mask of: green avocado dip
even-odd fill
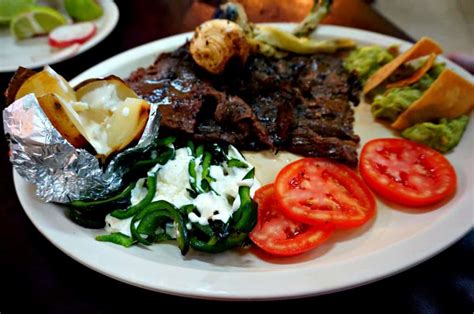
[[[445,153],[453,149],[460,141],[469,121],[469,116],[464,115],[454,119],[447,119],[443,118],[439,120],[439,123],[426,122],[417,124],[404,130],[401,134],[402,137],[431,147],[443,153]]]
[[[392,122],[396,120],[399,115],[413,103],[418,100],[437,78],[444,68],[444,64],[435,64],[432,69],[422,76],[419,81],[409,86],[388,89],[382,94],[375,96],[374,100],[371,106],[371,111],[374,117],[378,119],[384,119]]]
[[[349,54],[344,61],[344,65],[345,69],[349,72],[355,72],[363,85],[370,76],[382,66],[394,59],[394,56],[386,49],[380,46],[374,45],[370,46],[360,47],[356,49]]]
[[[396,120],[396,118],[414,102],[422,96],[422,91],[416,88],[410,87],[403,87],[401,88],[394,88],[389,90],[382,95],[377,95],[374,100],[371,106],[371,111],[374,117],[380,119],[384,119],[392,122]]]

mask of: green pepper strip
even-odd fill
[[[170,147],[166,147],[165,151],[161,153],[159,157],[157,159],[157,163],[160,163],[158,164],[163,165],[167,163],[170,159],[174,158],[175,154],[175,149]]]
[[[196,149],[196,153],[195,157],[199,157],[203,155],[204,151],[204,147],[203,145],[199,145]]]
[[[244,168],[248,168],[248,164],[238,159],[232,158],[227,162],[227,166],[230,167]]]
[[[161,242],[166,241],[172,240],[172,237],[166,233],[161,233],[154,236],[154,242],[157,243]]]
[[[191,159],[188,166],[188,170],[190,178],[189,181],[191,187],[193,191],[199,194],[201,192],[198,188],[197,180],[196,163],[194,159]]]
[[[125,247],[129,247],[133,245],[135,242],[132,238],[128,236],[118,232],[117,233],[113,233],[104,235],[100,235],[95,238],[98,241],[105,242],[109,242],[120,245]]]
[[[202,164],[203,169],[202,174],[203,179],[208,179],[206,180],[214,182],[215,180],[214,178],[210,177],[209,172],[210,174],[210,169],[212,158],[212,157],[211,153],[207,152],[204,153],[204,158]]]
[[[214,235],[214,233],[212,229],[209,225],[202,225],[199,223],[193,223],[192,225],[193,227],[198,229],[208,236],[211,237],[215,236]]]
[[[247,233],[251,231],[255,226],[257,222],[257,205],[255,201],[253,201],[250,195],[250,187],[246,186],[239,187],[240,206],[237,210],[232,216],[234,223],[234,227],[236,231]],[[244,179],[250,179],[254,177],[254,168],[245,175]]]
[[[157,164],[159,159],[155,158],[157,159],[143,160],[139,161],[134,164],[130,171],[131,172],[143,171],[143,170],[147,171],[155,165]]]
[[[79,210],[84,210],[93,209],[104,205],[108,205],[124,199],[129,197],[133,188],[134,188],[135,184],[136,183],[130,183],[124,190],[118,194],[108,198],[100,200],[90,201],[82,201],[80,200],[72,201],[69,205]]]
[[[215,242],[215,238],[211,238],[210,242],[206,242],[199,240],[195,237],[191,237],[190,241],[190,245],[193,249],[204,252],[209,253],[220,253],[235,247],[240,246],[244,242],[247,237],[247,233],[239,233],[235,234],[232,234],[224,239]]]
[[[99,212],[100,213],[92,212],[82,212],[71,207],[68,214],[70,219],[77,224],[82,226],[86,228],[95,229],[102,229],[105,225],[105,213]]]
[[[187,205],[185,205],[179,208],[179,212],[184,216],[187,217],[188,214],[192,212],[196,209],[196,206],[191,204]]]
[[[172,136],[167,137],[163,138],[162,138],[157,141],[157,145],[160,146],[167,146],[174,143],[176,141],[176,137]]]
[[[215,181],[216,180],[209,175],[212,158],[212,157],[211,153],[207,152],[205,152],[202,164],[202,172],[201,187],[204,192],[208,192],[212,189],[210,183]]]
[[[142,218],[137,228],[136,229],[138,235],[140,235],[144,234],[150,236],[155,235],[155,230],[156,232],[157,227],[166,221],[171,219],[173,218],[169,216],[171,215],[165,215],[169,212],[165,211],[156,211],[149,213]]]
[[[134,237],[136,237],[139,242],[146,245],[150,245],[152,243],[146,239],[143,239],[137,231],[135,227],[136,222],[155,212],[160,212],[160,214],[156,214],[156,217],[167,217],[170,219],[174,220],[177,227],[177,237],[178,247],[180,248],[182,255],[185,255],[189,249],[189,241],[184,218],[180,214],[179,210],[172,204],[166,201],[160,200],[162,201],[153,202],[147,206],[139,213],[132,219],[131,226],[131,232]],[[154,220],[153,216],[152,216],[146,220],[151,222],[155,222],[159,220]],[[152,227],[146,227],[147,229]]]
[[[139,219],[136,218],[138,215],[132,219],[130,228],[132,236],[140,243],[146,245],[151,245],[153,242],[153,233],[157,228],[159,223],[164,219],[168,219],[172,220],[173,216],[165,209],[156,209],[155,211],[149,212],[143,218],[140,222],[138,228],[134,226]],[[141,236],[142,233],[150,236],[146,239]]]
[[[191,152],[191,156],[192,154],[194,157],[195,151],[195,147],[193,142],[189,140],[188,142],[187,140],[187,146]]]
[[[149,173],[147,179],[147,193],[145,197],[140,202],[135,205],[131,206],[125,210],[116,210],[111,213],[112,216],[116,218],[121,219],[129,218],[133,216],[139,212],[146,206],[152,202],[156,192],[157,172],[156,170],[154,173]]]

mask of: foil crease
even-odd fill
[[[41,108],[34,94],[30,94],[19,99],[3,110],[4,131],[10,147],[10,161],[19,175],[29,182],[36,185],[36,194],[42,199],[48,202],[67,203],[74,200],[83,199],[97,199],[105,197],[118,189],[122,186],[122,179],[134,160],[138,160],[152,152],[158,136],[160,115],[156,105],[152,104],[148,121],[142,136],[134,147],[129,148],[113,157],[106,167],[101,166],[97,158],[86,150],[73,147],[53,126]]]

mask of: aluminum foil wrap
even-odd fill
[[[39,197],[48,202],[68,203],[73,200],[84,199],[97,199],[102,198],[122,187],[122,177],[128,171],[132,161],[141,159],[152,151],[158,135],[160,115],[156,105],[152,105],[149,118],[144,131],[136,146],[129,148],[113,157],[106,167],[101,166],[97,158],[86,150],[76,148],[69,144],[53,126],[41,108],[34,94],[29,94],[13,103],[3,110],[4,131],[10,146],[11,153],[10,158],[14,168],[24,179],[36,185],[36,192]]]

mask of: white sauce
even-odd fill
[[[106,223],[105,230],[110,233],[114,233],[119,232],[128,236],[131,236],[130,226],[132,221],[133,217],[124,219],[119,219],[114,217],[109,214],[109,215],[106,216],[105,221]]]
[[[84,95],[80,100],[81,101],[86,103],[95,110],[108,110],[113,113],[121,103],[122,101],[118,95],[117,88],[117,84],[106,84],[102,86],[97,88],[96,88],[89,92]]]
[[[188,153],[187,148],[181,148],[176,151],[175,159],[168,161],[164,166],[158,165],[153,170],[158,170],[157,181],[157,189],[153,201],[164,200],[169,202],[178,207],[191,204],[193,201],[186,189],[190,189],[188,167],[189,162],[193,158]]]
[[[118,94],[117,85],[107,83],[90,91],[82,96],[82,97],[78,102],[74,102],[72,106],[78,114],[80,122],[86,135],[84,134],[88,141],[99,154],[107,154],[111,149],[108,145],[108,133],[104,130],[111,127],[109,123],[108,123],[113,113],[123,103]],[[130,113],[130,109],[126,107],[122,109],[121,115],[128,116]]]
[[[124,117],[128,117],[130,113],[130,109],[128,107],[124,107],[122,110],[122,114]]]
[[[240,186],[250,186],[252,197],[260,185],[257,179],[243,179],[252,166],[245,161],[240,153],[231,145],[228,156],[242,161],[248,164],[248,168],[227,167],[226,162],[221,166],[210,166],[210,174],[216,181],[211,183],[212,191],[200,194],[193,200],[186,189],[191,189],[188,169],[189,163],[193,158],[187,148],[178,148],[174,159],[169,161],[164,165],[157,165],[148,172],[151,173],[157,171],[157,188],[153,201],[164,200],[169,202],[178,207],[191,204],[195,206],[199,214],[191,213],[187,216],[191,222],[207,226],[210,220],[218,220],[227,222],[240,205],[240,199],[238,192]],[[106,230],[110,232],[121,232],[129,236],[131,219],[119,220],[107,214],[106,221]],[[141,178],[131,193],[131,202],[134,206],[145,197],[148,189],[144,186],[145,178]],[[171,226],[167,226],[167,233],[174,236],[176,231]],[[198,183],[202,175],[202,168],[197,166]],[[196,158],[196,164],[200,164],[200,158]],[[185,226],[190,229],[190,225]]]

